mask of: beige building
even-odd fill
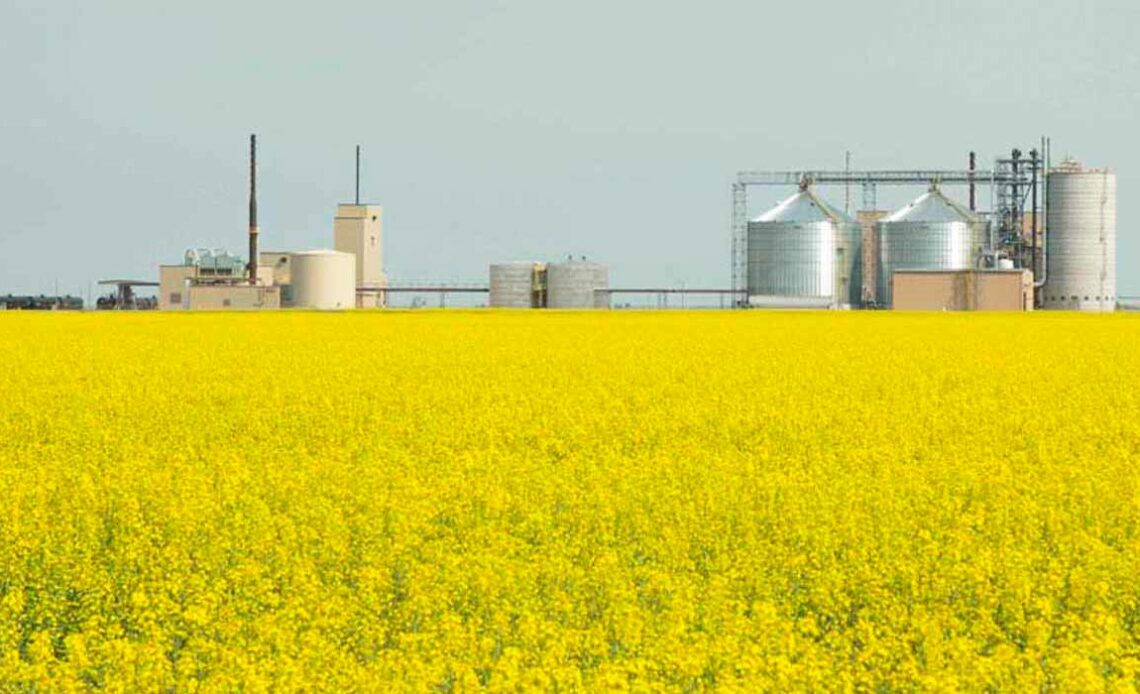
[[[355,254],[357,292],[356,307],[383,307],[386,302],[387,277],[383,270],[382,245],[382,207],[373,205],[340,204],[334,222],[334,247],[336,251]]]
[[[1033,311],[1033,276],[1029,270],[934,270],[930,271],[910,270],[894,272],[892,278],[893,309],[915,311]]]
[[[236,310],[271,309],[280,308],[280,288],[273,286],[238,284],[218,284],[208,285],[200,284],[190,286],[188,292],[188,303],[185,308],[192,310]]]
[[[192,303],[191,295],[195,294],[199,301],[209,304],[211,308],[227,308],[230,304],[214,306],[217,292],[194,293],[196,289],[207,288],[211,289],[240,287],[251,288],[240,278],[219,278],[200,274],[198,267],[191,265],[161,265],[160,270],[158,306],[160,310],[183,310],[203,308]],[[274,289],[278,298],[252,307],[280,307],[280,293],[274,286],[274,268],[259,264],[257,289]],[[242,297],[235,301],[229,299],[236,309],[243,307],[250,299]]]
[[[291,283],[290,270],[290,252],[282,251],[261,251],[259,255],[259,281],[263,272],[272,278],[273,285],[287,285]],[[268,272],[264,270],[270,268]]]
[[[191,279],[195,276],[196,268],[188,265],[161,265],[160,270],[158,304],[159,310],[184,310],[188,307],[189,297],[188,293]]]
[[[387,280],[382,264],[382,210],[380,206],[343,204],[338,206],[333,232],[336,251],[312,251],[306,252],[264,251],[257,254],[258,264],[256,286],[249,286],[245,262],[222,249],[189,249],[182,264],[160,266],[158,305],[161,310],[226,310],[292,307],[339,310],[363,307],[385,307]]]

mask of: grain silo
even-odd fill
[[[544,291],[546,268],[544,263],[533,261],[517,261],[492,264],[489,270],[489,306],[493,308],[538,308],[543,306],[545,295]]]
[[[547,265],[546,273],[547,303],[548,308],[577,309],[600,308],[609,308],[610,304],[608,289],[608,267],[602,264],[588,261],[584,260],[569,260]]]
[[[1043,308],[1094,311],[1113,311],[1116,303],[1116,177],[1107,169],[1087,169],[1074,161],[1067,161],[1047,172],[1046,275],[1041,294]]]
[[[291,253],[289,262],[292,287],[292,305],[297,308],[328,310],[350,309],[356,307],[356,262],[354,254],[328,250],[314,250]]]
[[[820,198],[808,185],[803,184],[799,192],[747,224],[747,289],[750,305],[833,307],[845,308],[861,304],[862,242],[860,225],[855,220]]]
[[[946,197],[935,185],[928,192],[878,223],[877,230],[879,253],[877,288],[878,302],[886,307],[892,304],[892,275],[897,270],[968,270],[976,267],[981,254],[985,233],[984,221],[966,207]]]

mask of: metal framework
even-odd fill
[[[680,296],[680,308],[687,308],[687,297],[692,296],[718,296],[721,309],[726,307],[726,299],[730,307],[738,294],[734,289],[709,288],[607,288],[594,290],[596,294],[603,294],[608,296],[612,299],[615,295],[655,295],[657,309],[669,308],[669,296]]]
[[[847,171],[821,170],[774,171],[741,171],[732,185],[731,249],[731,290],[736,297],[746,292],[748,204],[748,188],[758,186],[798,186],[802,184],[823,185],[862,186],[863,210],[876,210],[878,186],[948,185],[989,185],[994,192],[1002,188],[1024,189],[1031,181],[1027,170],[1000,167],[992,170],[944,170],[932,169]]]
[[[139,287],[159,287],[160,283],[152,281],[123,279],[110,279],[108,280],[101,280],[97,283],[102,286],[114,286],[116,290],[114,295],[99,298],[96,305],[100,310],[120,310],[153,309],[157,307],[157,302],[151,298],[140,298],[135,295],[134,288]]]
[[[476,283],[463,283],[446,285],[437,283],[420,283],[408,282],[381,288],[368,288],[358,287],[357,292],[367,291],[372,292],[379,292],[387,294],[417,294],[417,293],[438,295],[439,307],[444,308],[447,304],[447,295],[452,294],[489,294],[489,286]]]

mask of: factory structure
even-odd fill
[[[1017,148],[1006,158],[998,158],[992,171],[977,170],[975,154],[970,154],[968,169],[960,171],[786,171],[741,173],[733,186],[732,289],[738,307],[821,308],[892,308],[902,310],[1053,310],[1108,311],[1116,310],[1116,178],[1108,169],[1088,168],[1070,158],[1053,167],[1049,157],[1050,143],[1045,139],[1025,157]],[[773,208],[754,217],[748,212],[748,191],[751,186],[794,186],[798,190]],[[896,211],[876,209],[878,185],[924,187],[917,198]],[[843,208],[824,200],[819,189],[828,185],[847,189]],[[851,186],[863,187],[863,209],[851,212]],[[968,188],[968,203],[957,202],[946,192],[949,187]],[[990,189],[990,210],[978,210],[978,188]]]
[[[179,264],[160,265],[158,280],[103,280],[117,291],[97,302],[98,309],[157,309],[171,311],[284,309],[343,310],[388,307],[393,297],[411,293],[414,306],[427,304],[419,297],[434,293],[443,307],[448,294],[481,294],[483,305],[498,309],[605,309],[623,307],[618,295],[656,295],[658,308],[667,308],[671,297],[719,296],[722,308],[954,310],[1068,310],[1104,312],[1132,306],[1116,295],[1116,177],[1109,169],[1087,167],[1072,158],[1053,165],[1048,138],[1025,154],[1018,149],[995,159],[992,169],[979,169],[971,151],[966,170],[851,170],[813,170],[741,172],[732,186],[731,286],[718,288],[611,287],[608,266],[585,257],[491,263],[485,284],[391,284],[383,266],[383,208],[360,202],[360,147],[356,151],[356,187],[354,203],[337,205],[329,248],[297,250],[262,250],[257,204],[257,138],[250,135],[248,253],[244,259],[223,249],[196,248],[185,251]],[[82,308],[82,302],[68,297],[4,297],[0,309]],[[768,210],[750,210],[749,191],[785,187],[789,194]],[[879,209],[876,191],[885,186],[912,191],[899,209]],[[135,287],[157,287],[157,300],[136,296]],[[862,188],[861,205],[852,199],[852,188]],[[842,204],[833,203],[837,188],[843,193]]]
[[[260,230],[257,217],[256,136],[250,136],[249,245],[248,261],[221,249],[191,249],[186,251],[180,264],[160,266],[158,288],[158,309],[163,310],[242,310],[291,308],[325,310],[385,307],[387,299],[387,277],[383,270],[382,251],[382,207],[359,203],[360,150],[358,146],[356,162],[356,198],[354,204],[339,204],[333,221],[332,248],[297,251],[260,251]]]

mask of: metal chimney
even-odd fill
[[[976,153],[972,151],[969,154],[969,209],[973,212],[977,210],[976,203],[976,187],[974,174],[977,169],[976,164]]]
[[[248,270],[249,282],[252,286],[257,284],[257,270],[259,262],[258,251],[258,237],[259,231],[257,217],[256,182],[256,134],[250,134],[250,183],[249,206],[249,259]]]

